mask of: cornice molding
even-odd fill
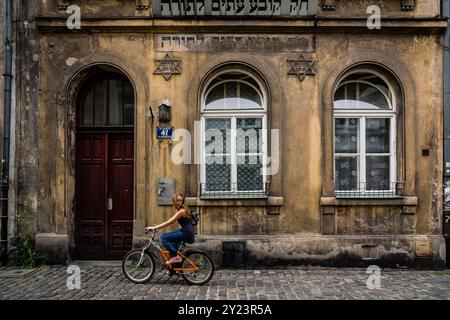
[[[96,32],[115,32],[122,33],[139,32],[146,33],[150,32],[161,33],[169,32],[178,33],[277,33],[340,33],[344,32],[372,34],[395,33],[444,33],[447,27],[447,20],[439,18],[386,18],[382,19],[381,29],[368,30],[366,18],[335,18],[295,19],[234,20],[216,19],[193,20],[156,19],[148,17],[84,17],[81,22],[81,30],[69,30],[66,25],[66,17],[56,16],[47,17],[39,15],[36,19],[38,31],[44,33],[73,33]]]

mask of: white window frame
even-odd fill
[[[358,157],[358,173],[357,180],[358,186],[357,190],[339,190],[335,189],[336,196],[344,195],[365,196],[377,195],[381,192],[385,195],[390,195],[394,196],[396,192],[395,186],[397,170],[397,153],[396,149],[397,133],[396,97],[392,87],[385,77],[378,73],[371,70],[359,69],[347,74],[343,78],[344,82],[339,83],[336,87],[336,91],[339,86],[354,81],[345,81],[345,78],[352,73],[366,72],[371,73],[381,78],[387,85],[391,93],[392,99],[387,101],[392,109],[345,109],[341,108],[337,109],[333,108],[333,180],[335,180],[336,168],[336,157]],[[390,123],[390,130],[389,134],[390,144],[390,153],[366,153],[366,119],[378,118],[389,119]],[[357,118],[359,122],[358,143],[358,152],[354,153],[336,153],[335,138],[335,127],[336,119],[342,118]],[[366,156],[390,156],[389,163],[390,167],[389,174],[389,190],[366,190]],[[359,79],[353,82],[361,82]],[[361,183],[362,188],[358,187]],[[333,95],[333,104],[334,102],[334,93]]]
[[[353,83],[357,83],[355,95],[358,97],[360,93],[360,88],[359,84],[365,84],[376,89],[377,90],[383,95],[388,103],[389,107],[388,111],[393,109],[393,104],[391,100],[383,91],[378,88],[372,83],[368,81],[362,80],[353,80],[351,81],[345,81],[339,84],[339,87],[343,85],[345,85]],[[347,109],[350,110],[387,110],[385,109],[358,109],[355,108],[351,109]],[[347,95],[348,95],[347,91],[347,87],[345,87],[345,100],[347,100]],[[336,110],[346,110],[341,108]]]
[[[201,97],[201,132],[200,136],[201,154],[201,161],[200,180],[201,186],[206,186],[206,165],[205,142],[206,136],[205,127],[205,120],[209,118],[220,119],[231,119],[231,132],[230,136],[231,148],[230,156],[231,160],[231,189],[228,191],[212,191],[200,190],[202,196],[214,195],[219,192],[225,196],[241,195],[250,194],[254,195],[258,194],[265,195],[266,191],[267,177],[267,169],[265,165],[267,161],[267,95],[261,82],[252,74],[243,70],[237,69],[228,69],[216,74],[212,79],[205,84]],[[238,155],[236,148],[237,142],[236,129],[237,118],[262,118],[261,151],[262,155],[261,159],[263,172],[263,185],[261,190],[237,190],[237,165],[236,160]],[[259,93],[263,107],[259,109],[217,109],[207,110],[205,105],[207,94],[217,85],[227,82],[243,82],[249,85]],[[259,89],[252,84],[243,80],[235,79],[237,80],[229,79],[221,81],[213,86],[209,86],[212,81],[222,74],[234,72],[245,74],[253,78],[259,84]]]

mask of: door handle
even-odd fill
[[[110,196],[108,199],[108,210],[112,210],[113,208],[113,200]]]

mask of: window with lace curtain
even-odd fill
[[[263,165],[266,154],[266,96],[258,79],[251,74],[240,70],[227,70],[218,74],[207,84],[203,93],[202,106],[202,150],[201,193],[203,197],[230,198],[248,197],[248,198],[265,196],[266,184],[265,170]]]
[[[379,74],[366,70],[356,70],[343,76],[335,91],[334,98],[334,156],[335,192],[337,196],[373,197],[395,195],[396,183],[396,99],[388,82]]]

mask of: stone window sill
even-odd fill
[[[320,205],[323,206],[417,206],[418,201],[416,196],[405,196],[397,198],[375,199],[365,198],[345,199],[333,197],[320,197]]]
[[[268,197],[260,199],[205,199],[197,197],[187,197],[186,201],[189,206],[205,207],[218,206],[283,206],[283,197]]]

